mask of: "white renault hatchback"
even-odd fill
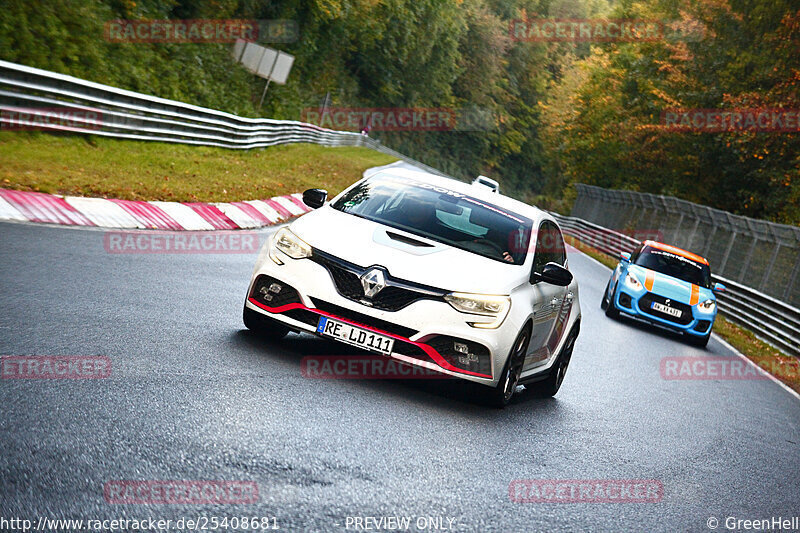
[[[316,209],[276,232],[260,251],[244,307],[244,323],[248,328],[271,338],[281,338],[290,331],[316,334],[418,366],[485,385],[492,402],[501,407],[508,403],[521,383],[540,396],[554,396],[563,381],[581,325],[577,283],[568,270],[564,244],[559,227],[547,213],[507,197],[450,179],[404,169],[389,169],[364,178],[326,204],[327,192],[316,188],[304,192],[304,202]]]

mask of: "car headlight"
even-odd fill
[[[709,299],[697,305],[698,311],[706,313],[712,313],[715,309],[716,305],[715,300]]]
[[[494,317],[493,322],[483,323],[469,323],[470,326],[478,328],[494,329],[500,326],[509,312],[511,302],[510,297],[462,293],[449,293],[443,297],[453,308],[460,312],[465,313]]]
[[[625,279],[625,284],[630,288],[636,291],[639,291],[643,289],[641,282],[634,276],[628,272]]]
[[[283,228],[274,235],[272,242],[272,246],[294,259],[300,259],[310,257],[312,254],[311,246],[309,245],[287,228]],[[274,261],[276,258],[274,254],[270,254]]]

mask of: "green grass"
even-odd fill
[[[797,359],[780,351],[759,339],[750,331],[728,320],[719,313],[714,324],[713,331],[764,370],[770,373],[796,391],[800,393],[800,365]],[[567,243],[612,269],[618,264],[616,259],[569,236],[564,236]]]
[[[78,196],[103,197],[137,200],[198,201],[235,201],[265,198],[298,192],[314,187],[326,188],[332,196],[360,178],[366,168],[391,163],[394,158],[366,148],[354,147],[326,147],[310,144],[294,144],[244,151],[163,143],[117,140],[96,137],[51,135],[35,132],[0,132],[0,188]]]

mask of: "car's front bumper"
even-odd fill
[[[620,283],[612,303],[621,313],[677,332],[697,336],[706,336],[713,326],[716,315],[716,311],[712,313],[703,313],[697,310],[695,306],[691,306],[687,304],[679,304],[683,311],[682,317],[677,319],[653,310],[649,305],[652,300],[662,297],[654,293],[646,291],[635,291]]]
[[[510,316],[496,329],[483,329],[470,326],[467,321],[475,321],[476,316],[460,313],[444,301],[435,299],[419,299],[396,311],[382,311],[349,299],[340,294],[329,270],[317,261],[309,259],[295,260],[282,255],[284,264],[279,265],[262,253],[248,289],[246,306],[296,330],[318,335],[317,327],[320,317],[325,316],[393,338],[395,342],[391,357],[412,365],[423,367],[445,374],[491,386],[495,385],[521,325]],[[291,288],[297,297],[274,299],[268,302],[262,300],[254,287],[265,276]],[[454,342],[469,345],[470,354],[479,360],[473,361],[455,352]]]

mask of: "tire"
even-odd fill
[[[710,338],[710,331],[708,334],[701,337],[696,336],[689,334],[687,334],[689,344],[690,344],[696,347],[702,348],[706,347]]]
[[[616,298],[616,289],[612,293],[607,305],[605,309],[605,313],[607,317],[614,319],[618,319],[620,314],[614,302]]]
[[[607,296],[611,285],[611,281],[610,279],[605,290],[602,297],[600,306],[602,310],[606,310],[608,307],[608,300]]]
[[[559,390],[567,371],[580,327],[576,324],[570,332],[562,349],[548,376],[545,380],[531,384],[531,393],[537,397],[542,398],[553,397]]]
[[[526,325],[515,340],[498,384],[490,391],[488,396],[489,404],[497,408],[501,409],[508,405],[512,399],[519,380],[524,362],[524,358],[530,341],[532,329],[531,325]]]
[[[245,326],[250,330],[264,338],[274,340],[278,340],[286,336],[290,330],[286,327],[245,306],[243,312],[243,321]]]

